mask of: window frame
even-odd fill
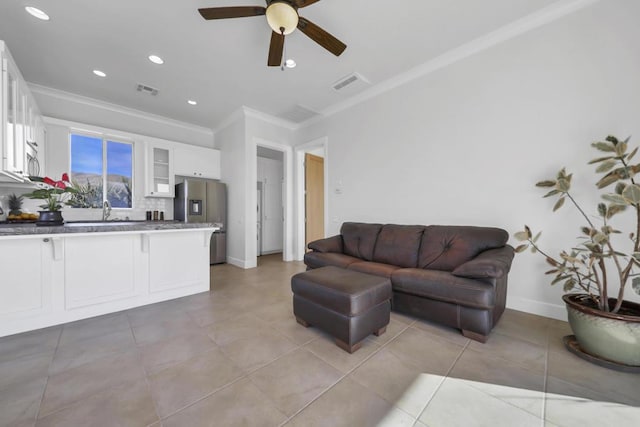
[[[71,147],[72,139],[74,135],[91,138],[100,139],[102,142],[102,187],[103,185],[102,204],[107,198],[108,169],[107,148],[108,142],[126,144],[131,146],[131,207],[126,208],[122,207],[112,207],[113,210],[129,211],[135,209],[135,192],[136,171],[135,162],[136,142],[134,139],[120,135],[100,132],[95,132],[84,129],[74,129],[69,129],[68,146],[68,150],[69,154],[68,159],[68,169],[70,178],[73,179],[73,171],[71,170],[72,160],[72,151]],[[92,208],[76,208],[79,209],[94,209]]]

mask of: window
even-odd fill
[[[101,207],[104,200],[108,200],[113,208],[132,208],[133,150],[133,143],[114,141],[104,138],[78,134],[71,134],[70,146],[71,160],[70,174],[72,183],[80,189],[79,194],[75,195],[71,202],[74,207]]]

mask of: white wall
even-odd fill
[[[364,102],[296,133],[296,142],[301,143],[327,135],[329,143],[329,214],[331,219],[329,235],[337,233],[342,221],[366,221],[427,224],[462,224],[503,227],[512,234],[526,223],[537,230],[544,230],[541,244],[553,254],[573,244],[582,221],[568,206],[556,214],[551,213],[552,201],[541,199],[542,192],[533,187],[535,182],[553,176],[563,165],[575,172],[575,197],[585,203],[589,214],[595,214],[596,197],[592,196],[595,176],[586,162],[598,155],[588,144],[611,133],[619,136],[638,135],[635,142],[640,144],[640,44],[640,29],[636,22],[640,12],[640,1],[617,0],[598,3]],[[516,256],[510,276],[508,306],[555,317],[565,316],[560,297],[562,289],[549,286],[542,257],[524,254]],[[334,193],[339,181],[343,194]]]
[[[250,267],[247,263],[247,253],[245,222],[247,207],[246,188],[246,151],[244,119],[241,117],[216,133],[216,139],[218,147],[221,151],[221,181],[227,184],[227,262],[242,267]]]

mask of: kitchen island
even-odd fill
[[[0,224],[0,337],[122,310],[202,292],[209,290],[209,249],[211,234],[218,228],[211,224],[198,224],[167,221],[114,221],[110,222],[80,222],[51,227],[31,224]]]

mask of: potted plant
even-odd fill
[[[595,356],[595,360],[606,366],[640,368],[640,305],[624,299],[628,284],[640,295],[640,186],[633,177],[640,171],[640,164],[631,164],[632,160],[638,151],[638,147],[628,152],[629,137],[623,141],[609,135],[605,141],[590,144],[603,154],[588,164],[597,164],[596,173],[603,174],[595,185],[599,190],[615,185],[613,192],[606,192],[600,196],[604,200],[597,205],[598,220],[591,218],[582,208],[570,192],[572,175],[561,169],[554,179],[538,182],[535,186],[550,189],[543,197],[557,197],[553,211],[559,210],[567,201],[575,207],[584,221],[577,245],[561,252],[558,256],[553,256],[542,250],[538,243],[540,233],[534,235],[528,226],[513,235],[517,240],[525,242],[516,248],[516,252],[522,252],[529,248],[545,257],[551,268],[545,274],[554,276],[551,285],[562,284],[566,293],[563,297],[568,313],[568,318],[581,352],[589,359]],[[612,220],[617,215],[629,211],[634,215],[632,229],[626,231],[617,229]],[[616,295],[612,295],[614,283],[618,287]],[[570,340],[565,339],[565,344],[570,345]],[[579,293],[569,293],[575,290]]]
[[[63,204],[68,204],[68,200],[70,196],[78,192],[69,181],[68,175],[64,173],[59,181],[55,181],[47,176],[43,178],[34,176],[28,177],[31,181],[36,183],[37,189],[30,193],[25,194],[24,196],[33,199],[40,199],[46,202],[39,206],[44,209],[39,212],[40,216],[37,225],[62,225],[64,222],[61,211]]]

